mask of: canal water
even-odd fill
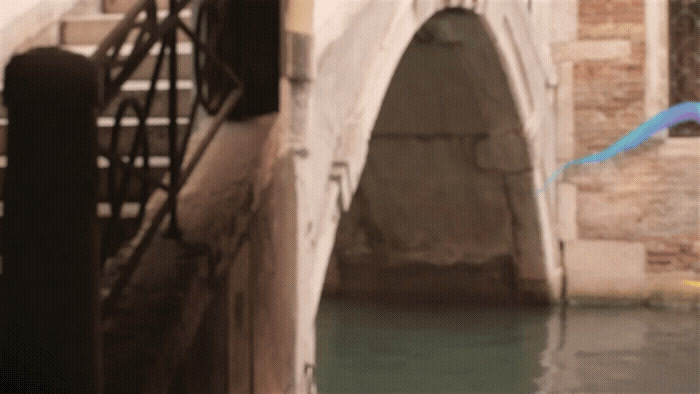
[[[700,392],[700,315],[696,312],[627,307],[534,307],[404,306],[323,299],[317,317],[317,364],[316,375],[319,392],[325,393],[421,392]]]

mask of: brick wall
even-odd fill
[[[698,155],[688,150],[679,153],[668,148],[669,139],[657,139],[646,142],[642,147],[605,163],[586,166],[570,171],[566,180],[577,185],[577,218],[579,238],[617,240],[643,242],[647,251],[647,271],[684,270],[700,259],[700,242],[698,214],[698,198],[700,171]],[[607,146],[645,121],[644,106],[645,80],[644,75],[645,49],[644,0],[579,0],[577,40],[590,42],[601,47],[622,41],[631,49],[621,56],[576,59],[573,64],[574,154],[577,158],[597,151]]]
[[[584,0],[579,2],[579,20],[578,39],[604,41],[618,39],[629,40],[631,50],[628,56],[612,59],[590,60],[582,60],[574,63],[574,91],[576,156],[592,153],[610,144],[643,121],[644,111],[644,81],[643,77],[644,59],[644,17],[643,0]]]

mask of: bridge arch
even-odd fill
[[[348,295],[408,300],[512,302],[548,298],[544,288],[535,289],[520,285],[521,279],[544,278],[544,256],[540,249],[528,246],[543,244],[533,187],[529,149],[521,121],[496,49],[479,16],[472,11],[461,8],[447,8],[436,13],[421,26],[402,55],[386,92],[369,139],[362,174],[357,183],[349,210],[341,216],[336,234],[336,241],[329,271],[339,273],[335,291]]]
[[[264,222],[258,232],[261,256],[258,271],[280,273],[268,277],[262,303],[268,302],[276,308],[292,307],[293,313],[287,316],[295,322],[293,345],[295,385],[303,390],[303,376],[309,376],[307,365],[313,365],[315,350],[314,321],[341,216],[350,208],[368,159],[372,160],[370,142],[390,84],[404,54],[419,30],[431,20],[461,23],[450,19],[450,15],[478,21],[479,34],[487,35],[502,71],[504,91],[489,105],[478,104],[481,112],[497,109],[504,96],[511,100],[510,118],[498,112],[488,117],[488,136],[479,146],[494,171],[511,172],[519,179],[508,185],[514,206],[527,207],[522,214],[515,212],[519,224],[513,228],[513,247],[518,249],[518,288],[521,293],[552,299],[560,297],[562,272],[556,240],[555,204],[556,188],[549,188],[544,194],[534,192],[556,168],[554,96],[556,92],[556,75],[542,38],[537,35],[525,3],[518,1],[353,1],[288,2],[285,6],[285,32],[281,86],[280,120],[264,147],[259,188],[268,191],[261,198]],[[438,39],[448,42],[465,38],[451,35],[459,32],[438,23],[431,27]],[[268,326],[284,326],[287,320],[266,314]],[[281,329],[269,336],[285,336],[287,331]],[[479,57],[466,57],[465,61],[479,61]]]

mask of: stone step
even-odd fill
[[[139,0],[102,0],[103,4],[103,9],[105,13],[124,13],[131,9]],[[158,8],[163,10],[169,8],[170,0],[156,0],[156,4]]]
[[[128,202],[123,205],[121,218],[126,220],[135,219],[137,216],[140,205],[139,203],[132,202]],[[105,202],[99,202],[96,207],[96,212],[98,219],[102,219],[103,221],[111,217],[111,207],[109,203]],[[4,202],[0,200],[0,218],[4,217]]]
[[[107,174],[108,162],[105,158],[101,157],[96,161],[99,169],[98,180],[98,201],[104,202],[108,200],[107,191]],[[152,156],[149,161],[151,166],[150,175],[157,179],[162,179],[167,171],[170,161],[168,157],[160,156]],[[140,183],[135,179],[130,184],[127,189],[125,197],[125,201],[133,202],[139,200],[140,187]],[[4,179],[7,162],[7,156],[0,156],[0,185],[4,185]],[[143,164],[143,160],[137,158],[135,164],[139,169]],[[125,162],[129,158],[123,157]],[[118,174],[122,173],[118,170]],[[0,197],[3,195],[0,192]]]
[[[60,43],[63,45],[96,45],[102,42],[109,32],[113,30],[118,23],[124,18],[124,14],[90,14],[65,17],[60,24]],[[192,25],[191,16],[192,14],[190,9],[185,9],[180,12],[180,16],[185,23],[190,26]],[[186,41],[189,39],[185,33],[178,29],[178,41]],[[133,31],[129,36],[126,42],[133,42],[138,35],[138,31]],[[165,18],[168,14],[168,10],[162,10],[158,12],[159,19]]]
[[[150,153],[153,156],[168,156],[168,130],[169,118],[149,118],[147,121],[147,130]],[[129,152],[137,129],[138,119],[133,117],[126,117],[122,119],[122,129],[117,152],[125,156]],[[102,117],[98,119],[98,141],[101,146],[106,148],[110,146],[111,141],[112,127],[114,123],[114,118]],[[0,155],[6,155],[7,122],[7,118],[0,118]],[[185,132],[188,119],[184,117],[178,118],[178,135],[181,139]]]
[[[119,97],[112,101],[102,114],[102,116],[114,116],[122,99],[128,97],[136,97],[140,103],[144,103],[150,86],[150,81],[138,80],[129,80],[122,85],[122,91]],[[168,96],[170,83],[166,80],[159,80],[156,84],[156,92],[150,114],[151,117],[168,117]],[[176,83],[178,94],[178,116],[188,116],[191,109],[191,103],[193,83],[191,80],[178,80]],[[2,97],[0,97],[0,118],[7,118],[7,111]],[[133,111],[127,111],[126,116],[134,116]]]
[[[144,103],[150,86],[150,81],[136,80],[130,80],[125,82],[122,86],[121,94],[114,100],[110,104],[101,115],[104,116],[114,116],[122,99],[128,97],[135,97],[140,103]],[[170,83],[166,80],[161,80],[156,82],[156,92],[150,113],[150,117],[168,117],[168,99]],[[177,108],[178,116],[188,116],[191,109],[193,94],[192,95],[193,83],[191,80],[177,80],[176,85],[178,94],[177,101]],[[133,111],[128,111],[127,115],[133,116]]]
[[[192,50],[193,46],[191,42],[180,42],[177,44],[178,62],[178,79],[185,80],[193,79],[193,61]],[[161,46],[159,42],[150,50],[150,55],[146,57],[132,75],[130,79],[139,80],[150,80]],[[63,49],[89,57],[96,51],[98,45],[64,45]],[[120,52],[125,57],[133,51],[133,44],[124,44]],[[167,76],[168,62],[167,49],[161,70],[161,77]]]
[[[152,156],[167,156],[169,147],[168,135],[169,119],[165,118],[149,118],[147,121],[147,131],[150,154]],[[137,128],[138,118],[122,118],[122,130],[117,152],[124,155],[129,153]],[[114,118],[98,118],[98,141],[102,147],[109,147],[111,142],[112,128],[114,122]],[[188,119],[184,117],[178,118],[178,138],[182,139],[186,130]]]

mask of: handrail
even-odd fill
[[[139,261],[145,252],[148,245],[156,234],[169,209],[167,200],[161,202],[146,225],[140,229],[139,233],[135,236],[127,247],[128,251],[125,255],[122,262],[105,265],[104,274],[105,279],[103,297],[103,308],[107,311],[112,310],[119,296],[137,267]],[[194,170],[228,114],[234,107],[240,96],[240,91],[235,91],[229,95],[218,114],[214,117],[212,122],[205,132],[204,136],[190,157],[188,162],[182,173],[182,183],[184,184]]]
[[[106,37],[91,58],[97,64],[102,82],[100,110],[105,111],[119,95],[121,87],[141,65],[157,42],[162,42],[150,78],[150,87],[144,100],[128,97],[118,103],[109,147],[99,146],[98,151],[111,162],[107,174],[107,191],[112,213],[102,240],[102,258],[104,264],[111,255],[116,256],[103,266],[103,308],[109,312],[136,269],[139,260],[158,231],[165,217],[170,213],[168,234],[177,238],[179,233],[176,198],[179,191],[197,164],[222,123],[241,97],[243,86],[240,80],[216,53],[216,43],[221,32],[215,0],[204,0],[198,10],[194,30],[190,29],[178,15],[192,0],[170,0],[170,9],[167,15],[159,21],[155,0],[141,0],[126,13],[124,18]],[[166,177],[160,180],[149,174],[150,169],[147,158],[150,152],[146,121],[153,107],[157,84],[167,57],[168,100],[168,153],[170,164]],[[183,136],[178,135],[177,47],[178,31],[193,43],[195,91]],[[121,245],[129,236],[119,221],[127,190],[131,181],[138,182],[140,207],[137,219],[140,229],[128,245]],[[181,169],[200,106],[215,118],[189,159],[186,167]],[[138,120],[136,133],[131,143],[127,162],[123,162],[117,150],[122,136],[122,121],[129,110],[133,112]],[[165,190],[167,197],[146,222],[146,204],[153,190]],[[124,45],[130,38],[134,39],[131,52],[124,57],[121,52]],[[138,156],[142,157],[144,165],[138,168],[134,165]],[[214,77],[218,78],[215,84],[210,81]]]
[[[141,0],[127,12],[121,22],[110,31],[91,57],[99,66],[104,84],[102,102],[103,108],[118,94],[121,87],[141,63],[155,43],[164,38],[167,33],[175,28],[179,12],[192,0],[171,1],[171,7],[175,2],[175,8],[171,8],[169,15],[160,24],[157,19],[157,7],[154,0]],[[139,34],[134,43],[132,51],[126,60],[122,61],[118,60],[121,48],[135,29],[139,29]],[[121,66],[121,70],[115,77],[111,75],[114,68]],[[145,11],[145,18],[141,17]]]

